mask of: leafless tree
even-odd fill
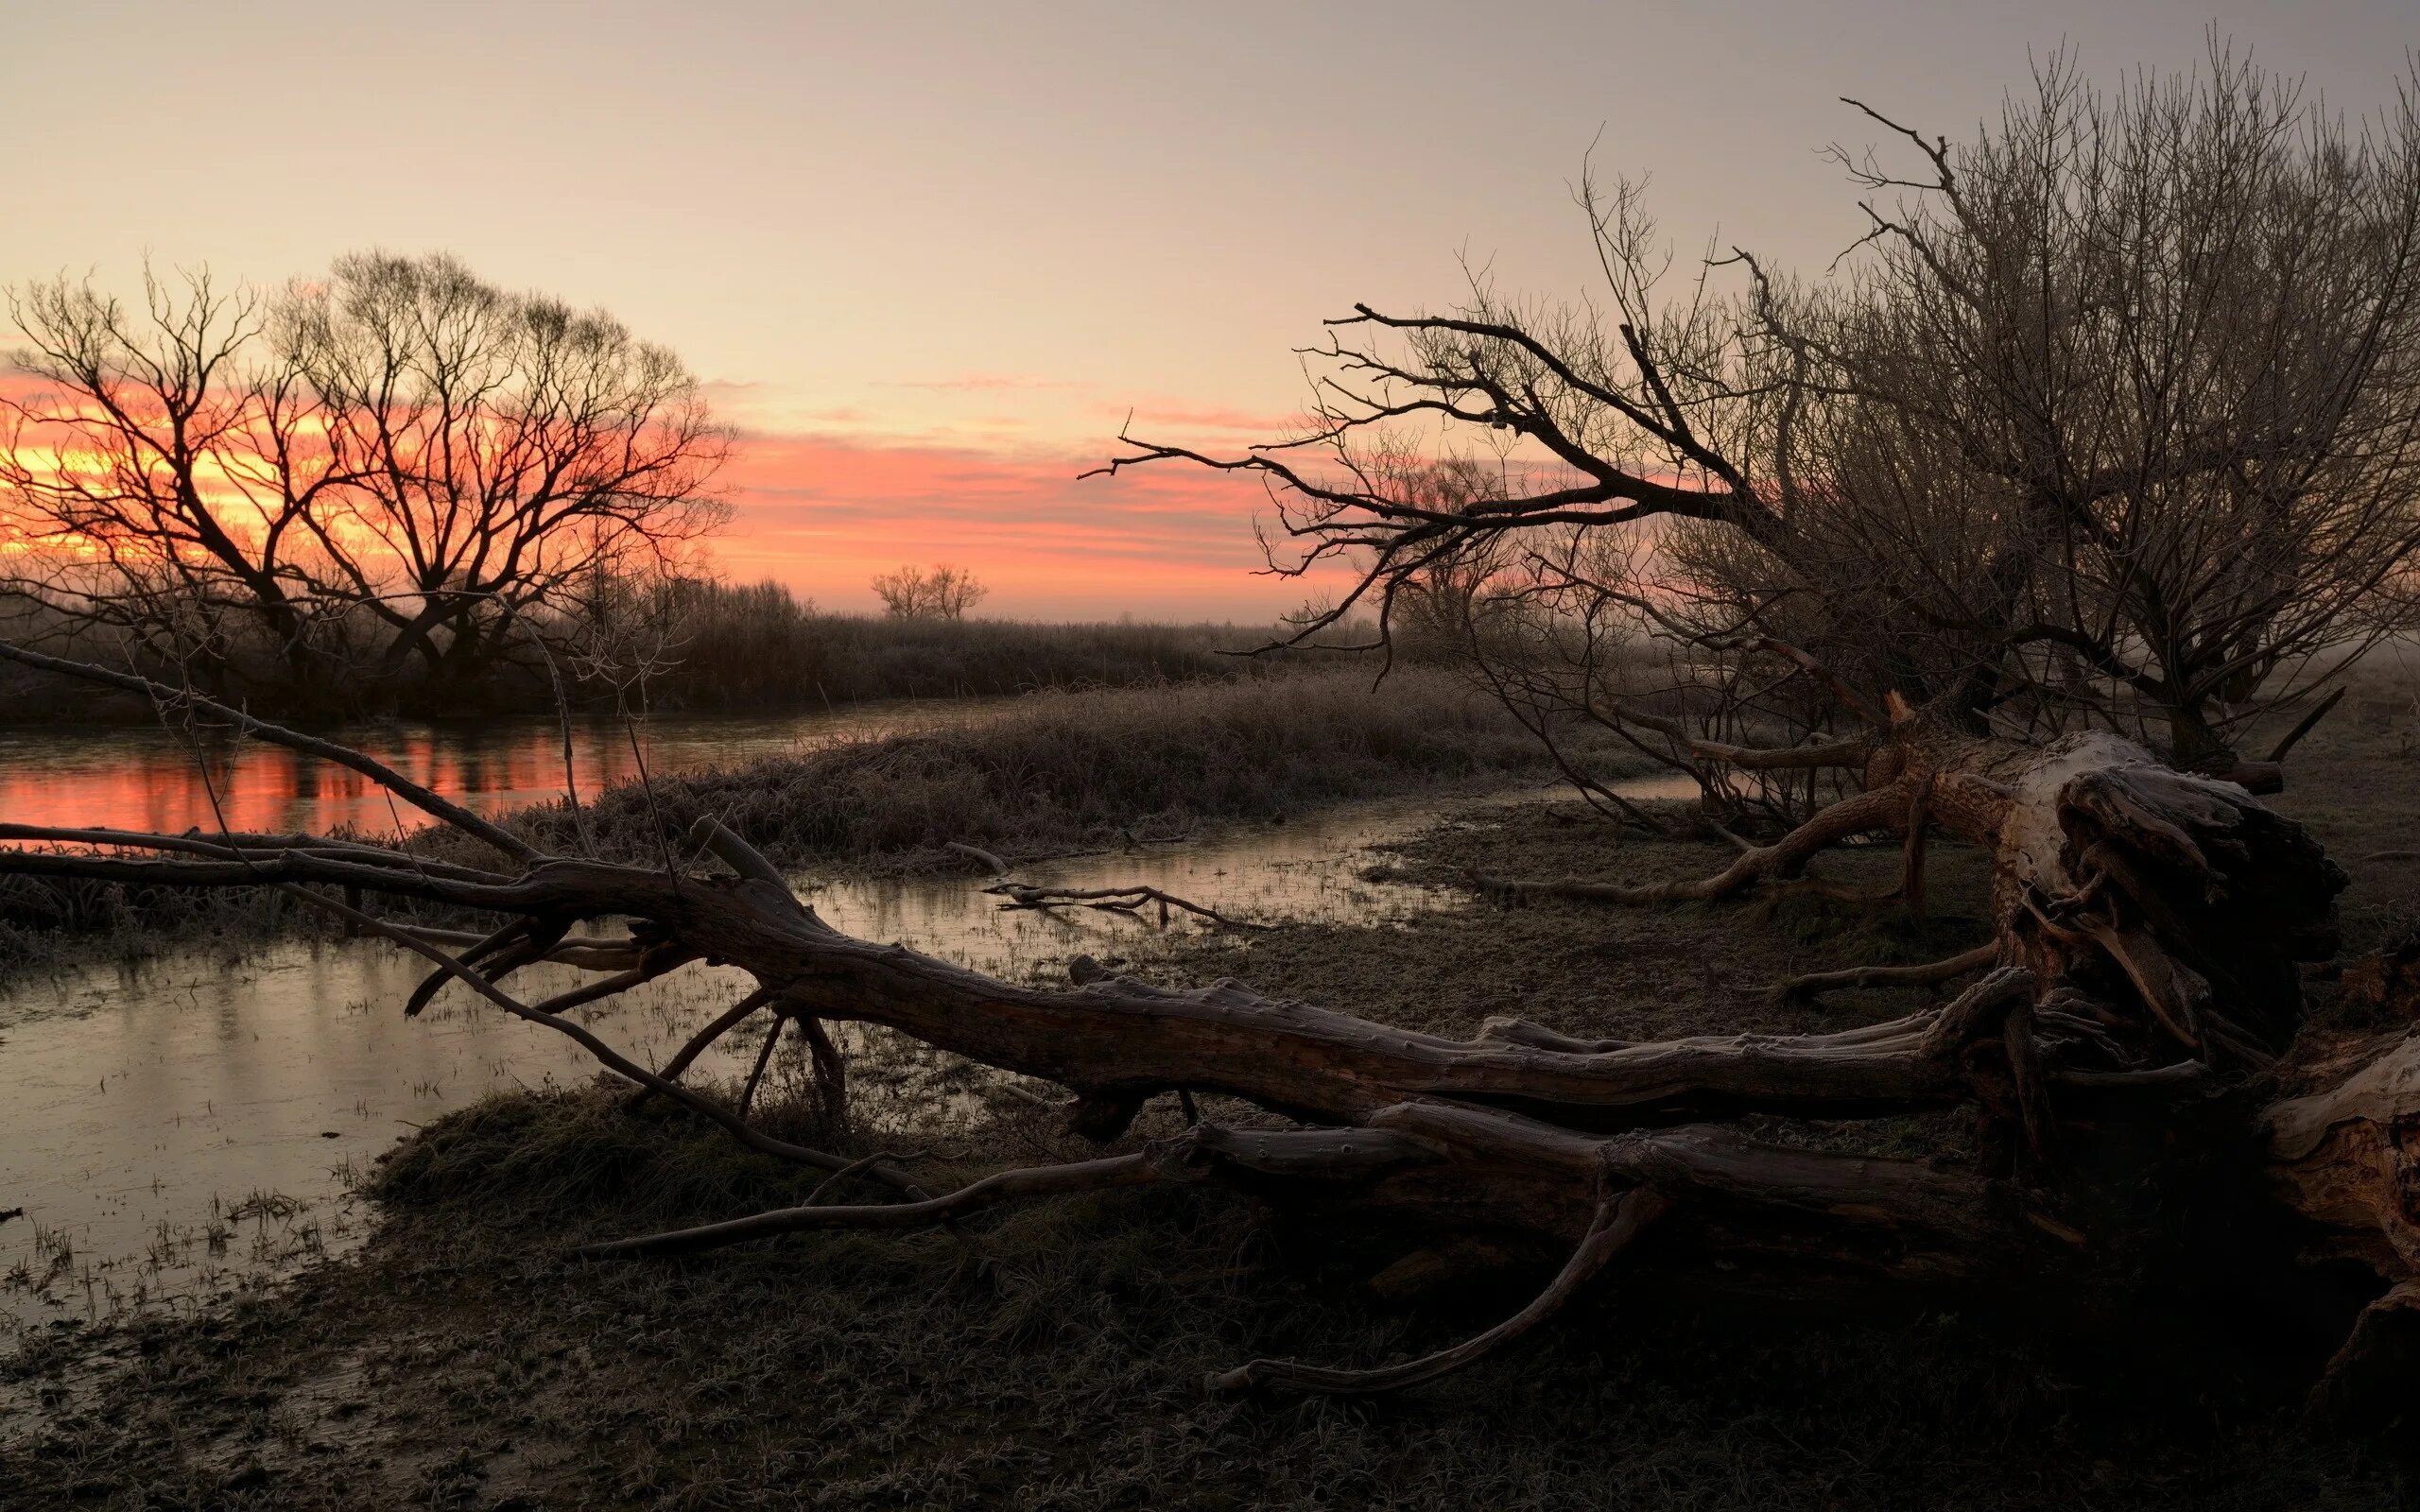
[[[359,254],[340,259],[326,284],[295,288],[281,308],[276,340],[322,406],[331,460],[355,482],[339,495],[339,507],[307,516],[347,594],[391,627],[375,670],[391,678],[414,656],[436,679],[464,682],[483,671],[535,605],[565,608],[577,585],[609,573],[628,576],[685,566],[685,548],[727,517],[708,488],[728,449],[687,371],[668,350],[637,340],[610,317],[487,286],[453,259]]]
[[[222,686],[264,647],[272,672],[302,690],[323,690],[343,657],[337,608],[320,594],[317,546],[306,517],[347,480],[303,439],[318,416],[291,369],[259,360],[269,313],[257,294],[225,291],[204,271],[167,281],[147,273],[140,309],[64,279],[11,291],[9,312],[28,343],[13,358],[32,388],[0,387],[0,529],[12,539],[4,558],[9,590],[57,611],[56,624],[107,627],[156,662],[185,665],[205,685]]]
[[[884,605],[886,614],[893,618],[958,620],[991,592],[968,568],[941,564],[926,568],[904,565],[892,572],[875,576],[871,585]]]
[[[1393,1391],[1437,1378],[1534,1329],[1618,1257],[1639,1288],[1668,1274],[1836,1305],[1844,1286],[1879,1281],[1996,1305],[2069,1306],[2124,1280],[2151,1256],[2198,1291],[2294,1284],[2261,1261],[2291,1250],[2253,1234],[2300,1234],[2373,1268],[2379,1291],[2319,1387],[2318,1400],[2353,1426],[2383,1426],[2410,1410],[2420,1295],[2420,1178],[2408,1131],[2420,1118],[2420,1035],[2304,1026],[2293,961],[2333,950],[2332,868],[2306,834],[2230,784],[2126,759],[2007,762],[1926,775],[1944,826],[1994,848],[2040,926],[1916,979],[1986,973],[1945,1005],[1844,1033],[1629,1043],[1581,1040],[1523,1020],[1492,1019],[1469,1040],[1411,1033],[1224,983],[1195,991],[1161,988],[1078,958],[1072,988],[1013,983],[833,930],[743,838],[707,817],[650,868],[550,853],[354,750],[200,699],[198,710],[368,777],[482,850],[391,849],[328,837],[144,833],[0,824],[0,873],[183,888],[269,887],[423,957],[433,969],[407,1009],[458,982],[500,1010],[574,1040],[642,1098],[666,1098],[755,1151],[866,1182],[882,1199],[808,1204],[586,1246],[588,1260],[680,1254],[812,1228],[915,1228],[955,1223],[991,1207],[1122,1187],[1214,1180],[1432,1234],[1475,1226],[1564,1241],[1572,1257],[1537,1299],[1503,1323],[1443,1352],[1367,1370],[1258,1359],[1211,1378],[1214,1390]],[[1011,1169],[938,1194],[918,1184],[912,1157],[850,1156],[769,1135],[753,1117],[749,1086],[734,1100],[682,1081],[705,1048],[760,1015],[807,1037],[831,1117],[845,1119],[845,1064],[823,1022],[876,1022],[977,1062],[1064,1086],[1071,1130],[1110,1144],[1161,1094],[1201,1113],[1182,1133],[1069,1163]],[[756,984],[657,1071],[616,1050],[571,1011],[704,959],[740,969]],[[1743,1114],[1863,1120],[1962,1105],[1976,1109],[1987,1153],[1980,1168],[1772,1143],[1731,1126]],[[2420,1012],[2420,954],[2406,951],[2360,968],[2349,989],[2389,1019]],[[2224,1245],[2175,1244],[2158,1162],[2173,1147],[2193,1166],[2200,1218],[2228,1225]],[[414,900],[497,915],[493,929],[430,929],[380,917],[372,899]],[[510,973],[543,959],[596,972],[594,982],[534,1003],[507,990]],[[173,690],[0,643],[0,657],[159,696]],[[1878,822],[1906,793],[1880,787],[1842,826]],[[2102,950],[2127,962],[2126,976],[2094,969]],[[1736,870],[1771,874],[1754,852]]]
[[[493,289],[449,258],[365,254],[339,259],[329,278],[269,295],[224,293],[203,273],[175,290],[154,280],[141,318],[87,285],[54,283],[20,292],[12,310],[32,343],[18,364],[41,387],[30,397],[0,397],[9,427],[0,465],[0,506],[15,534],[43,549],[12,583],[76,620],[123,627],[153,652],[195,648],[199,665],[226,664],[235,620],[265,631],[290,696],[315,703],[342,681],[395,682],[416,662],[423,679],[461,686],[517,644],[574,616],[584,583],[682,570],[695,542],[727,517],[710,484],[729,446],[679,360],[602,315]]]
[[[1744,254],[1710,262],[1672,299],[1668,258],[1633,184],[1581,189],[1604,277],[1604,309],[1512,301],[1480,281],[1452,315],[1394,317],[1365,307],[1331,324],[1310,430],[1236,457],[1140,443],[1112,468],[1173,459],[1262,475],[1298,553],[1281,572],[1346,559],[1359,575],[1332,618],[1372,603],[1388,630],[1441,573],[1484,561],[1497,600],[1563,614],[1564,628],[1530,644],[1585,650],[1561,701],[1580,715],[1653,730],[1683,760],[1738,742],[1622,698],[1599,678],[1599,632],[1661,641],[1682,684],[1720,689],[1721,716],[1806,748],[1766,763],[1855,769],[1847,730],[1878,728],[1889,696],[1968,735],[2036,738],[2087,723],[2164,735],[2171,760],[2267,782],[2229,743],[2251,720],[2323,692],[2346,659],[2408,619],[2420,532],[2420,109],[2412,92],[2358,133],[2301,101],[2293,88],[2218,51],[2194,79],[2136,79],[2107,98],[2083,87],[2065,58],[1965,148],[1908,132],[1923,173],[1904,179],[1859,156],[1860,182],[1899,191],[1837,285],[1814,287],[1770,274]],[[1417,424],[1461,467],[1483,446],[1508,458],[1485,496],[1440,499],[1406,435]]]
[[[2345,660],[2407,621],[2406,576],[2420,545],[2420,124],[2409,86],[2397,109],[2357,134],[2278,79],[2217,47],[2200,78],[2139,79],[2106,96],[2085,87],[2066,57],[2044,69],[2035,94],[1959,151],[1868,111],[1916,164],[1910,176],[1878,155],[1835,152],[1869,192],[1870,254],[1841,296],[1768,306],[1774,339],[1800,343],[1813,397],[1801,422],[1799,475],[1827,477],[1845,508],[1812,501],[1838,550],[1927,576],[1887,585],[1954,636],[1987,638],[1957,698],[1979,713],[2017,696],[2081,703],[2113,725],[2146,713],[2176,762],[2224,768],[2235,738],[2254,718],[2325,690]]]

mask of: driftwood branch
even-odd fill
[[[2070,1200],[2098,1182],[2150,1179],[2127,1162],[2171,1141],[2106,1131],[2157,1125],[2214,1089],[2284,1086],[2291,1095],[2259,1111],[2269,1153],[2240,1173],[2289,1218],[2340,1230],[2391,1286],[2420,1280],[2420,1184],[2401,1132],[2420,1120],[2415,1039],[2307,1045],[2300,963],[2334,953],[2334,896],[2345,880],[2307,834],[2231,783],[2169,770],[2128,744],[2099,734],[2035,748],[1940,734],[1903,719],[1868,765],[1873,785],[1705,880],[1529,888],[1623,902],[1716,901],[1793,877],[1825,843],[1922,820],[1935,833],[1987,849],[1996,876],[1993,946],[1942,963],[1801,977],[1799,989],[1889,982],[1932,985],[1993,967],[1948,1002],[1886,1022],[1823,1035],[1738,1034],[1629,1043],[1499,1019],[1469,1040],[1400,1028],[1221,983],[1167,988],[1076,963],[1068,988],[1010,983],[905,949],[853,938],[820,920],[761,853],[712,819],[689,836],[721,872],[541,854],[513,840],[508,871],[434,865],[412,851],[312,836],[177,836],[66,829],[9,829],[0,873],[190,888],[271,886],[428,961],[433,976],[580,1044],[601,1066],[768,1155],[892,1187],[905,1202],[800,1207],[590,1246],[589,1255],[668,1254],[811,1228],[944,1226],[1003,1203],[1144,1183],[1219,1179],[1279,1199],[1389,1213],[1422,1225],[1519,1229],[1576,1246],[1556,1285],[1504,1325],[1441,1355],[1368,1373],[1255,1361],[1225,1381],[1377,1391],[1433,1378],[1538,1326],[1651,1218],[1658,1237],[1638,1255],[1707,1274],[1751,1263],[1768,1286],[1800,1271],[1818,1291],[1850,1276],[1997,1297],[2072,1294],[2074,1268],[2138,1249],[2105,1229],[2132,1201]],[[751,1125],[747,1092],[734,1106],[678,1078],[719,1036],[763,1012],[801,1026],[827,1099],[845,1084],[824,1021],[882,1024],[943,1052],[1068,1091],[1080,1133],[1120,1140],[1149,1098],[1213,1094],[1246,1107],[1235,1122],[1198,1117],[1179,1135],[1098,1160],[995,1175],[936,1197],[884,1157],[853,1157],[778,1141]],[[561,1012],[702,959],[738,968],[756,985],[656,1073]],[[1746,1138],[1735,1119],[1862,1120],[1946,1108],[1970,1109],[2007,1161],[1965,1167]],[[1002,883],[1009,906],[1162,906],[1235,923],[1150,888],[1054,892]],[[534,1006],[501,985],[508,973],[538,959],[568,959],[608,974]],[[367,906],[381,897],[488,912],[501,921],[483,933],[403,927]],[[2420,1005],[2420,944],[2376,994]],[[2378,1340],[2406,1336],[2400,1312],[2373,1325]],[[629,920],[625,936],[575,934],[599,920]],[[2257,1141],[2203,1147],[2213,1160]]]
[[[1939,961],[1910,965],[1876,965],[1808,973],[1780,981],[1770,991],[1774,998],[1784,1001],[1805,1001],[1832,990],[1886,986],[1936,986],[1991,966],[1997,957],[1998,947],[1995,942]]]
[[[1084,889],[1054,887],[1011,882],[1004,882],[982,890],[1007,900],[997,906],[1005,910],[1045,910],[1071,906],[1135,915],[1147,905],[1157,905],[1159,922],[1164,926],[1169,922],[1171,909],[1196,916],[1219,928],[1237,930],[1267,929],[1270,925],[1230,918],[1205,906],[1149,885]]]
[[[1433,1381],[1481,1359],[1524,1335],[1555,1314],[1669,1205],[1651,1189],[1634,1189],[1600,1204],[1595,1220],[1551,1284],[1519,1313],[1482,1333],[1451,1348],[1392,1366],[1360,1370],[1319,1366],[1288,1361],[1260,1358],[1209,1378],[1208,1388],[1218,1392],[1241,1391],[1270,1383],[1320,1394],[1360,1395],[1398,1390]]]

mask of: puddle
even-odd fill
[[[283,944],[231,962],[191,950],[135,965],[107,962],[18,984],[0,996],[0,1210],[26,1210],[0,1227],[0,1314],[26,1325],[147,1307],[189,1308],[358,1244],[368,1221],[348,1194],[352,1178],[410,1127],[503,1090],[584,1084],[595,1064],[565,1038],[502,1014],[453,987],[415,1021],[400,1012],[424,963],[378,941]],[[1145,883],[1239,918],[1371,922],[1437,905],[1441,895],[1408,885],[1362,881],[1374,844],[1417,831],[1437,816],[1436,802],[1400,802],[1332,811],[1293,824],[1020,868],[1021,879],[1077,887]],[[1094,911],[1002,911],[973,878],[801,882],[826,920],[856,936],[904,944],[1004,977],[1059,976],[1075,954],[1114,954],[1154,922]],[[695,966],[586,1013],[583,1022],[640,1061],[656,1064],[746,988],[742,972]],[[852,1032],[861,1088],[890,1083],[913,1117],[917,1047],[879,1029]],[[691,1074],[743,1075],[758,1041],[732,1037]],[[566,967],[517,974],[525,999],[592,979]],[[1542,795],[1530,789],[1447,802],[1449,811]],[[1627,785],[1638,797],[1671,796],[1659,779]]]

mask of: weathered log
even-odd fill
[[[2411,1027],[2420,944],[2346,976],[2338,1013],[2307,1033],[2299,963],[2333,954],[2340,872],[2308,835],[2229,782],[2171,771],[2128,742],[2089,734],[2037,749],[1941,733],[1905,718],[1871,746],[1865,791],[1704,882],[1579,890],[1628,902],[1714,899],[1799,872],[1826,844],[1864,830],[1916,827],[1987,849],[1995,867],[1993,970],[1942,1005],[1839,1034],[1710,1036],[1647,1043],[1585,1039],[1500,1019],[1466,1040],[1390,1026],[1221,984],[1166,988],[1077,962],[1066,988],[1017,984],[833,930],[739,837],[708,820],[690,838],[729,868],[721,875],[541,854],[488,822],[476,830],[515,869],[435,865],[416,852],[316,838],[44,832],[45,849],[0,850],[0,872],[201,887],[277,885],[413,952],[506,1010],[570,1036],[633,1086],[680,1103],[754,1148],[836,1173],[874,1175],[909,1201],[797,1209],[605,1246],[597,1254],[689,1250],[805,1228],[954,1223],[983,1207],[1138,1181],[1219,1179],[1270,1196],[1408,1219],[1426,1231],[1523,1232],[1580,1247],[1564,1286],[1514,1321],[1530,1328],[1604,1258],[1610,1228],[1663,1212],[1632,1259],[1708,1273],[1707,1259],[1817,1292],[1840,1277],[2057,1298],[2162,1217],[2138,1198],[2181,1143],[2320,1254],[2360,1261],[2377,1286],[2320,1395],[2341,1421],[2392,1421],[2420,1281],[2420,1040]],[[1148,1098],[1218,1092],[1256,1111],[1196,1121],[1172,1140],[1064,1167],[1006,1173],[934,1196],[881,1157],[854,1160],[766,1137],[739,1109],[635,1063],[558,1011],[691,959],[738,967],[757,988],[700,1034],[699,1047],[759,1010],[803,1026],[829,1094],[841,1074],[820,1021],[880,1023],[942,1050],[1072,1091],[1077,1129],[1104,1142],[1122,1137]],[[1971,1108],[1996,1155],[1974,1169],[1751,1139],[1722,1122],[1742,1115],[1858,1117]],[[502,915],[484,936],[404,929],[320,889],[414,899]],[[541,957],[621,974],[533,1006],[504,989],[506,973]],[[1245,1377],[1354,1390],[1426,1378],[1435,1361],[1368,1372],[1248,1366]],[[599,919],[628,920],[628,944],[569,933]],[[326,743],[253,722],[254,734],[318,753]],[[1519,1331],[1511,1323],[1441,1358],[1454,1364]]]
[[[2344,972],[2331,1017],[2339,1026],[2313,1025],[2279,1070],[2257,1122],[2266,1142],[2264,1173],[2271,1194],[2303,1220],[2308,1259],[2353,1261],[2378,1278],[2382,1292],[2360,1315],[2312,1396],[2314,1413],[2341,1426],[2375,1432],[2420,1414],[2420,935],[2414,933]]]

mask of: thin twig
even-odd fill
[[[1452,1348],[1394,1366],[1366,1370],[1342,1369],[1273,1359],[1257,1359],[1207,1379],[1212,1391],[1235,1392],[1271,1383],[1306,1392],[1346,1395],[1369,1394],[1401,1389],[1432,1381],[1473,1363],[1524,1334],[1554,1314],[1644,1229],[1669,1208],[1669,1201],[1649,1188],[1638,1188],[1599,1203],[1591,1226],[1565,1264],[1547,1289],[1512,1317]]]

